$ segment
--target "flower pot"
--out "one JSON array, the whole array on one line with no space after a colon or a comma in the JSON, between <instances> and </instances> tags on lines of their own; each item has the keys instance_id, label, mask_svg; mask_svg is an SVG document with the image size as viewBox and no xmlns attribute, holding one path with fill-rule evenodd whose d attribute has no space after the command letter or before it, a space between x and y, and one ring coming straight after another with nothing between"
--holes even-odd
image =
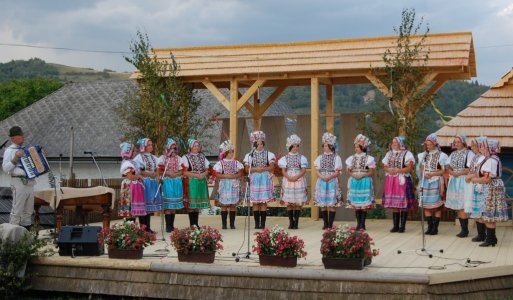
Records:
<instances>
[{"instance_id":1,"label":"flower pot","mask_svg":"<svg viewBox=\"0 0 513 300\"><path fill-rule=\"evenodd\" d=\"M109 248L108 251L108 256L109 258L120 259L142 259L144 249L125 249L113 248Z\"/></svg>"},{"instance_id":2,"label":"flower pot","mask_svg":"<svg viewBox=\"0 0 513 300\"><path fill-rule=\"evenodd\" d=\"M341 258L323 257L322 259L325 269L339 269L358 270L362 270L364 265L364 259L362 258Z\"/></svg>"},{"instance_id":3,"label":"flower pot","mask_svg":"<svg viewBox=\"0 0 513 300\"><path fill-rule=\"evenodd\" d=\"M213 263L215 258L215 252L205 252L187 253L187 254L180 252L178 252L178 259L180 262L184 262L205 263Z\"/></svg>"},{"instance_id":4,"label":"flower pot","mask_svg":"<svg viewBox=\"0 0 513 300\"><path fill-rule=\"evenodd\" d=\"M296 267L297 265L297 258L296 256L288 257L285 258L281 256L261 255L259 255L259 259L260 265L264 266L268 266L289 267Z\"/></svg>"}]
</instances>

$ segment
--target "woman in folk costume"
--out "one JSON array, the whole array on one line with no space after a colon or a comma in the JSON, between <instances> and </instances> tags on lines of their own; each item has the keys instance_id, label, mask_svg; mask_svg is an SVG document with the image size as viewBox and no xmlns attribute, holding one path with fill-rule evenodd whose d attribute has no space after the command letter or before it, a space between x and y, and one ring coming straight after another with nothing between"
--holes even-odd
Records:
<instances>
[{"instance_id":1,"label":"woman in folk costume","mask_svg":"<svg viewBox=\"0 0 513 300\"><path fill-rule=\"evenodd\" d=\"M289 152L288 154L280 158L277 165L282 169L283 178L282 189L282 200L287 203L287 210L289 218L289 225L288 229L298 229L298 224L302 206L307 202L306 182L304 177L308 163L307 158L299 153L299 147L302 140L296 135L294 134L287 138L286 146Z\"/></svg>"},{"instance_id":2,"label":"woman in folk costume","mask_svg":"<svg viewBox=\"0 0 513 300\"><path fill-rule=\"evenodd\" d=\"M215 170L217 178L219 178L218 196L218 200L221 206L222 229L227 229L227 219L229 214L230 225L230 229L235 229L235 225L236 207L240 199L240 178L242 178L244 166L238 161L234 159L234 145L228 140L220 144L220 160L214 165L213 169Z\"/></svg>"},{"instance_id":3,"label":"woman in folk costume","mask_svg":"<svg viewBox=\"0 0 513 300\"><path fill-rule=\"evenodd\" d=\"M148 138L142 138L138 141L140 153L133 159L137 162L141 169L141 174L143 177L145 206L147 214L145 217L139 217L140 223L146 225L148 231L151 231L150 223L151 217L151 213L161 211L162 209L160 193L158 190L158 180L157 157L151 153L154 150L152 141Z\"/></svg>"},{"instance_id":4,"label":"woman in folk costume","mask_svg":"<svg viewBox=\"0 0 513 300\"><path fill-rule=\"evenodd\" d=\"M207 181L209 162L201 151L202 147L199 141L191 138L189 138L188 143L189 149L189 153L188 153L182 157L182 164L184 172L184 175L188 177L188 211L190 224L199 227L199 209L209 208L209 202Z\"/></svg>"},{"instance_id":5,"label":"woman in folk costume","mask_svg":"<svg viewBox=\"0 0 513 300\"><path fill-rule=\"evenodd\" d=\"M261 131L253 131L250 136L250 140L253 146L253 151L246 154L243 161L247 172L250 172L250 201L252 204L255 223L255 229L261 229L265 228L265 225L267 213L267 202L271 201L274 197L273 171L276 158L272 152L265 150L265 133Z\"/></svg>"},{"instance_id":6,"label":"woman in folk costume","mask_svg":"<svg viewBox=\"0 0 513 300\"><path fill-rule=\"evenodd\" d=\"M181 159L178 153L177 143L172 138L168 138L162 155L158 160L159 171L163 173L162 190L162 203L165 215L166 228L166 232L170 232L174 230L175 210L184 208L183 199L183 186L182 177L183 173Z\"/></svg>"},{"instance_id":7,"label":"woman in folk costume","mask_svg":"<svg viewBox=\"0 0 513 300\"><path fill-rule=\"evenodd\" d=\"M358 134L354 141L355 154L346 159L346 167L349 175L348 184L347 200L351 208L355 210L355 214L357 221L357 230L361 229L366 230L365 222L367 213L367 209L374 208L375 202L372 177L374 174L376 166L374 158L366 153L371 141L365 136L361 134Z\"/></svg>"},{"instance_id":8,"label":"woman in folk costume","mask_svg":"<svg viewBox=\"0 0 513 300\"><path fill-rule=\"evenodd\" d=\"M317 157L314 163L318 178L316 182L315 193L315 198L316 206L320 206L321 210L320 214L324 222L323 229L330 228L333 226L333 222L336 215L337 195L339 188L338 176L341 174L343 167L342 160L336 153L336 137L332 134L327 132L322 135L322 141L323 153Z\"/></svg>"},{"instance_id":9,"label":"woman in folk costume","mask_svg":"<svg viewBox=\"0 0 513 300\"><path fill-rule=\"evenodd\" d=\"M412 179L410 174L413 170L415 163L415 159L412 153L406 149L404 137L399 136L393 138L390 144L390 149L382 160L384 166L385 174L384 192L382 199L383 206L392 210L393 227L389 232L397 232L401 233L405 232L405 226L407 219L408 211L413 209L415 204L415 196Z\"/></svg>"},{"instance_id":10,"label":"woman in folk costume","mask_svg":"<svg viewBox=\"0 0 513 300\"><path fill-rule=\"evenodd\" d=\"M486 235L486 229L485 225L481 219L482 212L484 207L485 198L484 193L484 185L477 183L473 183L471 179L481 177L480 170L481 170L481 166L485 159L484 155L480 153L480 144L487 141L483 138L480 138L471 140L471 148L475 155L469 163L469 172L466 177L466 183L470 185L470 189L467 187L465 198L465 211L469 217L475 219L476 223L477 235L471 240L474 242L480 242L485 241Z\"/></svg>"},{"instance_id":11,"label":"woman in folk costume","mask_svg":"<svg viewBox=\"0 0 513 300\"><path fill-rule=\"evenodd\" d=\"M428 228L426 234L434 235L438 234L438 228L441 217L442 209L444 202L443 196L445 187L443 175L448 161L448 156L444 153L440 151L436 134L430 134L426 139L424 143L425 151L419 156L421 173L420 192L421 198L419 200L423 207L425 216L428 223Z\"/></svg>"},{"instance_id":12,"label":"woman in folk costume","mask_svg":"<svg viewBox=\"0 0 513 300\"><path fill-rule=\"evenodd\" d=\"M468 184L465 182L466 176L469 172L469 168L468 167L474 156L473 152L467 148L466 137L463 135L457 135L454 139L452 145L455 150L450 155L448 161L448 169L449 177L446 200L445 206L450 209L455 210L460 221L461 231L455 236L462 238L467 237L469 233L468 226L468 217L464 210L465 200L465 190Z\"/></svg>"},{"instance_id":13,"label":"woman in folk costume","mask_svg":"<svg viewBox=\"0 0 513 300\"><path fill-rule=\"evenodd\" d=\"M484 242L478 246L482 247L495 246L498 241L495 232L497 222L504 222L509 220L507 205L505 201L505 189L504 184L501 178L502 174L502 164L497 154L499 150L499 142L495 140L485 139L487 141L481 145L485 158L481 168L482 177L472 179L472 182L486 185L485 194L485 204L482 216L482 220L485 224L486 228L486 238Z\"/></svg>"},{"instance_id":14,"label":"woman in folk costume","mask_svg":"<svg viewBox=\"0 0 513 300\"><path fill-rule=\"evenodd\" d=\"M145 216L146 214L144 196L144 188L142 183L143 177L140 173L140 169L137 163L133 161L135 154L135 145L125 142L120 145L122 161L120 171L121 175L123 179L121 184L120 195L118 206L118 216L126 218L134 218L138 216Z\"/></svg>"}]
</instances>

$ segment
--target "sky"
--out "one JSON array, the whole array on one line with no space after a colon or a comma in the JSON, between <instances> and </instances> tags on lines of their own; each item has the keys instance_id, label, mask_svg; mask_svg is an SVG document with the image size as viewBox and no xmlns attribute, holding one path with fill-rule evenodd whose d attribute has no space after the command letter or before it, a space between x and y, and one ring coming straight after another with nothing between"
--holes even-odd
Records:
<instances>
[{"instance_id":1,"label":"sky","mask_svg":"<svg viewBox=\"0 0 513 300\"><path fill-rule=\"evenodd\" d=\"M0 63L37 57L49 62L99 70L107 69L130 73L135 68L124 60L124 55L128 55L130 43L135 39L138 29L148 35L151 45L156 48L305 41L314 40L385 36L395 35L394 28L401 24L401 11L406 8L414 8L418 22L422 17L432 33L469 31L473 33L478 75L474 80L489 85L496 82L513 67L513 1L491 0L369 0L365 1L331 0L197 0L92 0L88 1L70 0L20 0L14 1L0 0ZM61 48L96 51L88 52L49 48Z\"/></svg>"}]
</instances>

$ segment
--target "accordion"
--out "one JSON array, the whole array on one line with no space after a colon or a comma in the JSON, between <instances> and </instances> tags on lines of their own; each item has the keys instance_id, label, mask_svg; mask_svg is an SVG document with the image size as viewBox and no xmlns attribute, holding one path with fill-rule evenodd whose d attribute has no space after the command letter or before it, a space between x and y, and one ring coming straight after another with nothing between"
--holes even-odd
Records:
<instances>
[{"instance_id":1,"label":"accordion","mask_svg":"<svg viewBox=\"0 0 513 300\"><path fill-rule=\"evenodd\" d=\"M30 179L38 177L46 173L50 170L48 163L42 152L42 148L36 145L36 146L23 147L22 149L25 155L20 159L22 166L26 173L28 178Z\"/></svg>"}]
</instances>

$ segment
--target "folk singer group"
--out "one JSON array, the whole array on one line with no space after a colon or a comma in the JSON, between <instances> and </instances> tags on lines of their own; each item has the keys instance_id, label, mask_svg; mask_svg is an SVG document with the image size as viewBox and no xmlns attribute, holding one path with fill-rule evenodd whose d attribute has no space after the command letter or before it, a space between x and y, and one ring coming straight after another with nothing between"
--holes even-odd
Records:
<instances>
[{"instance_id":1,"label":"folk singer group","mask_svg":"<svg viewBox=\"0 0 513 300\"><path fill-rule=\"evenodd\" d=\"M417 202L411 174L415 168L415 156L406 149L404 138L394 137L382 162L385 172L384 191L381 204L393 212L393 227L390 232L404 233L408 214L417 204L422 208L428 224L426 234L437 235L443 206L456 211L462 228L457 237L463 238L468 236L468 218L476 219L477 235L471 241L480 242L482 247L494 246L498 243L495 231L496 223L509 220L502 177L502 165L497 153L499 149L498 141L482 137L471 140L469 145L464 135L456 135L452 144L454 151L448 156L441 151L436 135L432 134L425 139L423 152L418 155L419 184ZM137 143L139 152L136 156L136 145L125 142L120 145L122 161L120 170L123 178L118 208L119 216L138 219L150 231L150 217L152 213L164 211L167 232L174 230L175 210L186 208L190 224L198 226L199 210L210 207L207 182L209 162L203 153L201 143L194 139L188 139L188 153L181 158L178 154L176 141L169 137L160 158L153 155L153 142L147 138L140 138ZM308 160L299 151L301 140L296 134L287 138L286 145L289 152L277 161L275 155L265 148L266 135L261 131L255 131L249 136L254 149L244 157L243 164L234 158L234 145L229 141L224 141L220 146L219 160L213 167L216 173L217 200L221 208L222 229L227 229L228 215L230 228L235 229L236 206L241 202L240 181L244 171L249 174L249 200L252 206L256 230L266 227L267 203L274 199L273 171L276 163L282 171L283 178L281 199L288 205L289 229L297 229L301 208L308 201L305 177ZM344 160L348 176L347 206L354 208L358 229L366 230L367 210L375 206L373 179L377 162L367 151L371 141L360 133L354 140L354 154ZM339 177L345 167L337 151L336 137L329 132L322 135L322 152L313 163L317 177L314 199L324 223L323 229L333 226L337 206L341 204ZM2 167L11 177L11 187L13 191L13 207L10 218L10 223L30 228L33 210L34 180L28 180L19 160L24 152L19 150L24 142L22 128L15 126L8 131L12 143L5 151ZM446 189L445 176L446 172L449 178ZM162 189L158 187L161 178Z\"/></svg>"}]
</instances>

